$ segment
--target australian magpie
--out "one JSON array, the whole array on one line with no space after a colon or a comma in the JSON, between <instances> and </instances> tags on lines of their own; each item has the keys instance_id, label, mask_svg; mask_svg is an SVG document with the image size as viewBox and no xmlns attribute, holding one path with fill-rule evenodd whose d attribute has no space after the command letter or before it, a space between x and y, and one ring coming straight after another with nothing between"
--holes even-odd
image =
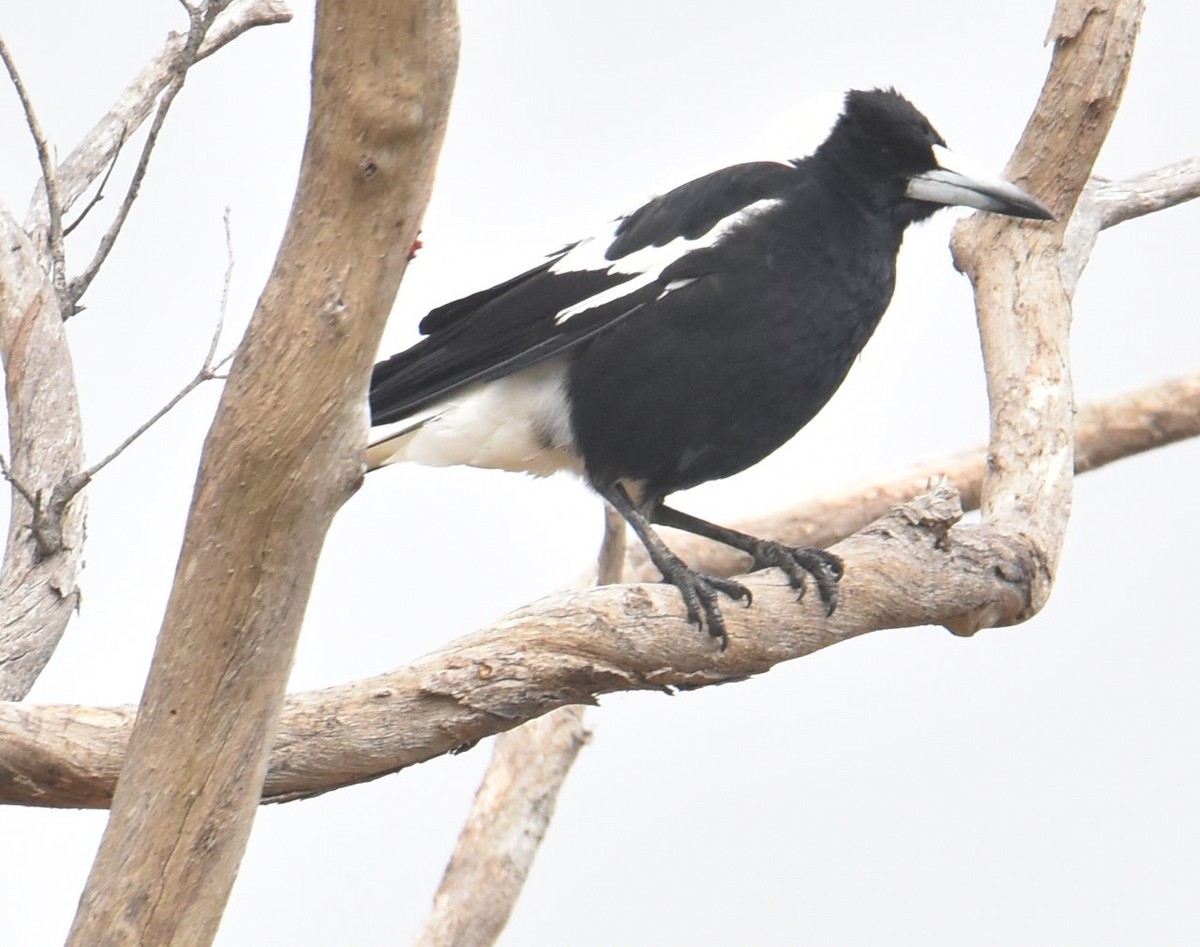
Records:
<instances>
[{"instance_id":1,"label":"australian magpie","mask_svg":"<svg viewBox=\"0 0 1200 947\"><path fill-rule=\"evenodd\" d=\"M946 205L962 205L1022 218L1052 219L1048 208L1010 183L964 170L927 119L895 90L848 91L821 145L805 157L737 164L684 183L621 217L604 232L565 247L512 279L433 309L419 324L425 339L374 366L369 394L374 438L366 456L370 469L399 461L498 468L543 475L566 469L579 474L628 521L665 579L680 588L689 619L727 643L718 593L750 603L750 593L740 582L694 571L668 549L652 525L674 526L742 550L752 557L752 569L778 566L801 596L811 574L828 615L834 610L843 563L825 550L790 547L712 524L664 505L674 491L740 472L768 456L810 421L833 395L878 323L893 294L897 254L906 228Z\"/></svg>"}]
</instances>

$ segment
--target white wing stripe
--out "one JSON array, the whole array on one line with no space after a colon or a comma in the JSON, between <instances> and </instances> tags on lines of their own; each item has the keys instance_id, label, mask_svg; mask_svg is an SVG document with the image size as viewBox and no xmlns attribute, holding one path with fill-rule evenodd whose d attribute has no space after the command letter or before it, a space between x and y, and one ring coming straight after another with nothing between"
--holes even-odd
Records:
<instances>
[{"instance_id":1,"label":"white wing stripe","mask_svg":"<svg viewBox=\"0 0 1200 947\"><path fill-rule=\"evenodd\" d=\"M614 261L605 260L604 253L611 241L602 244L597 238L589 238L580 242L550 268L549 273L563 273L590 270L633 275L631 279L602 291L560 311L554 320L559 326L573 316L620 299L654 283L666 268L691 252L714 246L730 230L752 217L765 212L781 203L779 199L769 198L756 201L721 219L705 233L696 239L678 237L663 246L648 246ZM685 281L676 281L667 290L679 288Z\"/></svg>"}]
</instances>

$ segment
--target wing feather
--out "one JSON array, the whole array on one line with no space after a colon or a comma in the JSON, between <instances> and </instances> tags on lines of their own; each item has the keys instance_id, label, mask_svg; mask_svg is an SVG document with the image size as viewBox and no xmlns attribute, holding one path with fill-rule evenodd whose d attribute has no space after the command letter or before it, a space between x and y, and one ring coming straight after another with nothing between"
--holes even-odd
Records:
<instances>
[{"instance_id":1,"label":"wing feather","mask_svg":"<svg viewBox=\"0 0 1200 947\"><path fill-rule=\"evenodd\" d=\"M507 375L569 349L654 304L655 300L705 275L700 262L725 233L776 202L794 182L794 169L768 161L730 167L697 179L647 202L601 235L563 248L539 265L501 283L434 309L419 324L425 339L374 366L370 397L372 424L393 423L467 385Z\"/></svg>"}]
</instances>

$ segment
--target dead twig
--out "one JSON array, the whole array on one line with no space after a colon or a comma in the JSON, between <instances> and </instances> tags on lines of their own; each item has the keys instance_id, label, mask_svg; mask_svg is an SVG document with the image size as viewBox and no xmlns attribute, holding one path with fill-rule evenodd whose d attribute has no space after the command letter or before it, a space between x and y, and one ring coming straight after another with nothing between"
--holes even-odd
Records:
<instances>
[{"instance_id":1,"label":"dead twig","mask_svg":"<svg viewBox=\"0 0 1200 947\"><path fill-rule=\"evenodd\" d=\"M58 167L60 197L65 214L113 159L128 138L149 117L159 96L171 81L186 44L186 35L170 34L162 48L129 84L107 111ZM293 16L285 0L232 0L213 24L196 55L197 62L205 59L247 31L257 27L288 22ZM44 196L40 189L31 202L24 228L31 233L47 225Z\"/></svg>"},{"instance_id":2,"label":"dead twig","mask_svg":"<svg viewBox=\"0 0 1200 947\"><path fill-rule=\"evenodd\" d=\"M63 237L69 236L86 218L89 212L103 200L105 188L116 166L117 160L126 138L126 130L123 126L120 140L104 175L96 192L81 211L76 219L70 224L63 228Z\"/></svg>"},{"instance_id":3,"label":"dead twig","mask_svg":"<svg viewBox=\"0 0 1200 947\"><path fill-rule=\"evenodd\" d=\"M0 37L0 58L3 62L18 96L29 130L34 141L42 174L42 181L46 198L49 222L48 235L50 249L53 285L60 304L66 312L68 305L68 290L65 271L64 231L62 222L63 210L59 187L57 170L47 142L34 108L15 63L2 37Z\"/></svg>"},{"instance_id":4,"label":"dead twig","mask_svg":"<svg viewBox=\"0 0 1200 947\"><path fill-rule=\"evenodd\" d=\"M94 477L153 427L199 386L210 380L221 378L220 369L233 358L233 351L216 361L216 353L223 331L228 305L234 262L231 233L230 212L227 207L223 218L226 238L227 263L217 320L202 365L193 377L184 385L160 408L100 460L72 478L63 486L62 490L67 502L90 482Z\"/></svg>"},{"instance_id":5,"label":"dead twig","mask_svg":"<svg viewBox=\"0 0 1200 947\"><path fill-rule=\"evenodd\" d=\"M172 79L162 94L127 191L109 228L101 238L92 259L80 274L70 280L66 288L69 305L67 315L75 314L80 299L96 276L116 242L138 195L160 132L173 103L185 83L188 72L198 59L198 51L214 21L230 0L211 0L205 6L196 8L183 4L189 15L189 27L186 41L174 68Z\"/></svg>"}]
</instances>

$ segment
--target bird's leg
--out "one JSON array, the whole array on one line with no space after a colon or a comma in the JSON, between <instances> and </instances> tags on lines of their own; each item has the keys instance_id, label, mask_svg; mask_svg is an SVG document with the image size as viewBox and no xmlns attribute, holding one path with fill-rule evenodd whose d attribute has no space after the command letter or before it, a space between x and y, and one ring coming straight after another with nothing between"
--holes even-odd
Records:
<instances>
[{"instance_id":1,"label":"bird's leg","mask_svg":"<svg viewBox=\"0 0 1200 947\"><path fill-rule=\"evenodd\" d=\"M709 522L666 506L660 502L651 508L649 520L655 524L672 527L707 538L747 553L753 558L752 571L775 566L784 572L799 598L803 597L807 575L811 575L816 585L827 616L832 614L837 605L838 583L843 573L843 563L839 557L822 549L806 547L794 547L775 541L762 539Z\"/></svg>"},{"instance_id":2,"label":"bird's leg","mask_svg":"<svg viewBox=\"0 0 1200 947\"><path fill-rule=\"evenodd\" d=\"M750 604L751 594L745 586L730 579L698 572L692 569L670 550L654 530L649 520L636 506L623 486L618 483L605 488L596 487L597 491L623 516L642 542L652 562L662 575L664 580L676 586L684 600L689 621L708 630L709 634L719 639L723 650L728 645L728 638L724 620L718 604L718 593L723 593L732 598Z\"/></svg>"}]
</instances>

